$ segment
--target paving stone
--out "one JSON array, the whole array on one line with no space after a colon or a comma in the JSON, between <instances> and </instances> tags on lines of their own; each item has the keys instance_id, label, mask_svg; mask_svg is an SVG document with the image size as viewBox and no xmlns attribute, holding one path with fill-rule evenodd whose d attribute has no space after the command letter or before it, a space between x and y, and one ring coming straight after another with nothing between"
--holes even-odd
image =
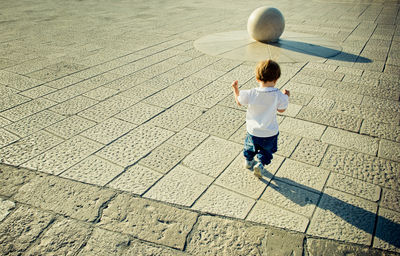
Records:
<instances>
[{"instance_id":1,"label":"paving stone","mask_svg":"<svg viewBox=\"0 0 400 256\"><path fill-rule=\"evenodd\" d=\"M26 183L36 175L32 172L14 167L5 165L0 165L0 195L4 196L9 197L16 193L21 186Z\"/></svg>"},{"instance_id":2,"label":"paving stone","mask_svg":"<svg viewBox=\"0 0 400 256\"><path fill-rule=\"evenodd\" d=\"M23 167L32 169L48 173L57 175L84 159L101 148L102 146L101 144L94 142L80 136L76 136L39 155L36 157L23 164Z\"/></svg>"},{"instance_id":3,"label":"paving stone","mask_svg":"<svg viewBox=\"0 0 400 256\"><path fill-rule=\"evenodd\" d=\"M310 76L306 74L298 73L291 79L291 82L296 82L313 85L316 86L322 86L322 85L326 79L325 76L319 76L321 77L314 76Z\"/></svg>"},{"instance_id":4,"label":"paving stone","mask_svg":"<svg viewBox=\"0 0 400 256\"><path fill-rule=\"evenodd\" d=\"M0 148L8 145L18 140L19 140L19 138L18 136L14 134L9 132L6 130L0 128Z\"/></svg>"},{"instance_id":5,"label":"paving stone","mask_svg":"<svg viewBox=\"0 0 400 256\"><path fill-rule=\"evenodd\" d=\"M394 141L399 142L400 142L400 128L398 125L381 123L370 120L364 120L361 127L360 133L374 137L376 137Z\"/></svg>"},{"instance_id":6,"label":"paving stone","mask_svg":"<svg viewBox=\"0 0 400 256\"><path fill-rule=\"evenodd\" d=\"M141 77L136 76L133 74L134 75L129 75L112 81L108 83L104 84L104 87L119 91L125 91L132 88L132 89L141 83L145 81L146 81L146 79ZM126 96L125 94L124 97Z\"/></svg>"},{"instance_id":7,"label":"paving stone","mask_svg":"<svg viewBox=\"0 0 400 256\"><path fill-rule=\"evenodd\" d=\"M189 151L170 145L166 144L162 144L161 146L152 151L149 155L142 159L139 163L144 166L146 166L161 173L166 173L172 169L176 165L187 155L189 154Z\"/></svg>"},{"instance_id":8,"label":"paving stone","mask_svg":"<svg viewBox=\"0 0 400 256\"><path fill-rule=\"evenodd\" d=\"M291 159L309 164L316 166L319 166L324 155L328 147L328 145L324 143L322 143L318 141L305 138L302 138L291 157Z\"/></svg>"},{"instance_id":9,"label":"paving stone","mask_svg":"<svg viewBox=\"0 0 400 256\"><path fill-rule=\"evenodd\" d=\"M126 133L130 131L136 127L136 125L127 122L114 118L110 118L90 128L82 133L80 134L83 136L103 144L107 144L120 137Z\"/></svg>"},{"instance_id":10,"label":"paving stone","mask_svg":"<svg viewBox=\"0 0 400 256\"><path fill-rule=\"evenodd\" d=\"M305 68L301 70L300 73L301 74L305 76L311 77L315 77L319 78L323 77L327 79L340 81L343 79L344 75L339 73L335 73L334 71L326 71L313 69Z\"/></svg>"},{"instance_id":11,"label":"paving stone","mask_svg":"<svg viewBox=\"0 0 400 256\"><path fill-rule=\"evenodd\" d=\"M12 123L11 121L0 116L0 127L3 127L8 125Z\"/></svg>"},{"instance_id":12,"label":"paving stone","mask_svg":"<svg viewBox=\"0 0 400 256\"><path fill-rule=\"evenodd\" d=\"M94 99L99 101L104 100L118 93L118 91L104 86L101 86L97 88L88 92L84 93L83 96L85 96L89 98Z\"/></svg>"},{"instance_id":13,"label":"paving stone","mask_svg":"<svg viewBox=\"0 0 400 256\"><path fill-rule=\"evenodd\" d=\"M60 103L71 99L77 96L81 95L89 90L91 90L82 86L78 83L65 88L63 88L54 92L44 96L44 98Z\"/></svg>"},{"instance_id":14,"label":"paving stone","mask_svg":"<svg viewBox=\"0 0 400 256\"><path fill-rule=\"evenodd\" d=\"M305 94L296 92L296 93L291 92L290 101L290 103L298 105L304 106L308 105L311 101L313 97L312 95Z\"/></svg>"},{"instance_id":15,"label":"paving stone","mask_svg":"<svg viewBox=\"0 0 400 256\"><path fill-rule=\"evenodd\" d=\"M0 222L6 218L15 207L15 203L11 201L5 199L1 199L0 197Z\"/></svg>"},{"instance_id":16,"label":"paving stone","mask_svg":"<svg viewBox=\"0 0 400 256\"><path fill-rule=\"evenodd\" d=\"M191 151L204 141L209 135L205 133L199 132L188 128L184 128L169 139L165 143L179 147L188 151Z\"/></svg>"},{"instance_id":17,"label":"paving stone","mask_svg":"<svg viewBox=\"0 0 400 256\"><path fill-rule=\"evenodd\" d=\"M137 198L134 198L128 195L120 194L109 203L107 208L103 210L103 213L97 225L98 227L102 227L114 231L132 235L140 239L160 244L179 249L183 249L186 237L192 228L196 221L197 217L197 213L182 210L166 205Z\"/></svg>"},{"instance_id":18,"label":"paving stone","mask_svg":"<svg viewBox=\"0 0 400 256\"><path fill-rule=\"evenodd\" d=\"M195 92L188 97L183 102L197 106L206 108L210 108L215 105L229 94L231 94L232 93L228 90L229 86L226 82L222 82L216 81L199 90L199 91Z\"/></svg>"},{"instance_id":19,"label":"paving stone","mask_svg":"<svg viewBox=\"0 0 400 256\"><path fill-rule=\"evenodd\" d=\"M62 89L76 83L80 82L82 79L75 77L71 76L67 76L47 83L45 85L55 89Z\"/></svg>"},{"instance_id":20,"label":"paving stone","mask_svg":"<svg viewBox=\"0 0 400 256\"><path fill-rule=\"evenodd\" d=\"M400 111L400 104L398 100L393 100L383 99L372 96L364 96L362 103L362 106L367 106L385 110L386 111L392 111L396 112Z\"/></svg>"},{"instance_id":21,"label":"paving stone","mask_svg":"<svg viewBox=\"0 0 400 256\"><path fill-rule=\"evenodd\" d=\"M325 191L311 221L311 222L306 234L337 240L361 244L370 245L371 243L377 209L377 204L352 195L347 194L328 188Z\"/></svg>"},{"instance_id":22,"label":"paving stone","mask_svg":"<svg viewBox=\"0 0 400 256\"><path fill-rule=\"evenodd\" d=\"M14 143L0 149L1 162L17 166L23 163L47 150L55 146L63 141L63 140L47 132L43 131L39 131Z\"/></svg>"},{"instance_id":23,"label":"paving stone","mask_svg":"<svg viewBox=\"0 0 400 256\"><path fill-rule=\"evenodd\" d=\"M304 235L300 233L296 233L288 232L284 230L272 228L268 228L267 236L263 241L261 252L262 250L263 254L261 255L288 255L299 256L303 254ZM290 243L286 242L290 240Z\"/></svg>"},{"instance_id":24,"label":"paving stone","mask_svg":"<svg viewBox=\"0 0 400 256\"><path fill-rule=\"evenodd\" d=\"M22 96L18 94L15 94L11 92L10 93L2 92L2 96L0 96L1 101L0 102L0 111L4 111L8 109L10 109L14 107L27 102L30 100L28 97Z\"/></svg>"},{"instance_id":25,"label":"paving stone","mask_svg":"<svg viewBox=\"0 0 400 256\"><path fill-rule=\"evenodd\" d=\"M0 83L7 85L18 90L27 90L29 89L37 86L44 83L44 82L39 80L20 75L13 73L1 70L0 71Z\"/></svg>"},{"instance_id":26,"label":"paving stone","mask_svg":"<svg viewBox=\"0 0 400 256\"><path fill-rule=\"evenodd\" d=\"M59 104L54 106L55 107L50 108L50 110L62 115L67 116L71 116L76 114L81 111L90 107L97 103L97 101L82 96L78 96L76 97Z\"/></svg>"},{"instance_id":27,"label":"paving stone","mask_svg":"<svg viewBox=\"0 0 400 256\"><path fill-rule=\"evenodd\" d=\"M150 124L177 132L181 130L185 127L192 122L202 114L204 110L201 108L183 103L178 103L172 107L157 116L150 121L149 122Z\"/></svg>"},{"instance_id":28,"label":"paving stone","mask_svg":"<svg viewBox=\"0 0 400 256\"><path fill-rule=\"evenodd\" d=\"M335 104L335 101L332 99L323 98L317 97L313 97L309 104L308 103L308 107L324 111L330 111Z\"/></svg>"},{"instance_id":29,"label":"paving stone","mask_svg":"<svg viewBox=\"0 0 400 256\"><path fill-rule=\"evenodd\" d=\"M139 125L147 121L155 116L156 116L163 111L164 111L164 108L162 108L147 104L140 102L121 112L114 117Z\"/></svg>"},{"instance_id":30,"label":"paving stone","mask_svg":"<svg viewBox=\"0 0 400 256\"><path fill-rule=\"evenodd\" d=\"M379 144L379 147L378 156L383 158L392 160L396 161L400 161L400 143L398 142L393 142L388 140L382 139Z\"/></svg>"},{"instance_id":31,"label":"paving stone","mask_svg":"<svg viewBox=\"0 0 400 256\"><path fill-rule=\"evenodd\" d=\"M188 126L189 128L214 135L220 137L225 138L229 138L245 121L245 112L240 111L225 107L219 106L217 105L209 110L205 113Z\"/></svg>"},{"instance_id":32,"label":"paving stone","mask_svg":"<svg viewBox=\"0 0 400 256\"><path fill-rule=\"evenodd\" d=\"M44 99L40 98L25 103L17 106L1 113L1 116L13 121L17 121L23 118L31 115L37 112L39 112L54 105L55 103L51 101Z\"/></svg>"},{"instance_id":33,"label":"paving stone","mask_svg":"<svg viewBox=\"0 0 400 256\"><path fill-rule=\"evenodd\" d=\"M229 164L237 155L242 149L242 146L238 144L222 139L215 137L210 137L200 145L189 155L184 159L182 163L186 166L192 169L213 177L217 177Z\"/></svg>"},{"instance_id":34,"label":"paving stone","mask_svg":"<svg viewBox=\"0 0 400 256\"><path fill-rule=\"evenodd\" d=\"M0 224L0 253L3 255L21 255L37 237L52 221L54 217L50 214L45 212L32 209L25 206L22 206L16 210L6 219Z\"/></svg>"},{"instance_id":35,"label":"paving stone","mask_svg":"<svg viewBox=\"0 0 400 256\"><path fill-rule=\"evenodd\" d=\"M282 166L279 169L275 177L279 180L299 187L305 189L309 190L315 193L319 193L322 189L329 175L329 171L324 169L313 166L299 162L290 159L286 159Z\"/></svg>"},{"instance_id":36,"label":"paving stone","mask_svg":"<svg viewBox=\"0 0 400 256\"><path fill-rule=\"evenodd\" d=\"M309 84L305 84L297 82L290 82L285 84L284 89L290 90L291 93L295 94L299 92L300 93L306 94L314 96L323 96L327 89L319 86L314 86Z\"/></svg>"},{"instance_id":37,"label":"paving stone","mask_svg":"<svg viewBox=\"0 0 400 256\"><path fill-rule=\"evenodd\" d=\"M145 193L144 197L145 197L162 201L190 207L195 201L208 187L213 181L211 177L201 174L179 164L166 175L155 184L149 191Z\"/></svg>"},{"instance_id":38,"label":"paving stone","mask_svg":"<svg viewBox=\"0 0 400 256\"><path fill-rule=\"evenodd\" d=\"M398 212L400 212L400 193L399 191L395 191L388 189L384 188L383 190L382 197L380 204L380 206L389 209L394 210Z\"/></svg>"},{"instance_id":39,"label":"paving stone","mask_svg":"<svg viewBox=\"0 0 400 256\"><path fill-rule=\"evenodd\" d=\"M45 231L39 242L31 247L27 250L26 255L41 255L50 254L67 255L71 255L77 252L86 242L89 238L91 231L88 225L79 222L74 220L68 219L63 219L55 222L49 229Z\"/></svg>"},{"instance_id":40,"label":"paving stone","mask_svg":"<svg viewBox=\"0 0 400 256\"><path fill-rule=\"evenodd\" d=\"M288 116L290 117L294 117L299 113L302 108L302 106L300 105L295 104L291 103L289 103L287 109L282 113L278 113L278 115Z\"/></svg>"},{"instance_id":41,"label":"paving stone","mask_svg":"<svg viewBox=\"0 0 400 256\"><path fill-rule=\"evenodd\" d=\"M237 218L244 219L253 206L256 200L250 198L220 187L215 185L211 185L207 190L195 203L192 207L193 209L198 210L202 212L207 212L215 214Z\"/></svg>"},{"instance_id":42,"label":"paving stone","mask_svg":"<svg viewBox=\"0 0 400 256\"><path fill-rule=\"evenodd\" d=\"M144 243L138 240L132 239L130 236L102 229L95 228L92 235L83 249L79 253L78 255L94 255L92 256L101 255L166 255L170 256L181 255L185 255L181 251L163 247L157 247L153 244Z\"/></svg>"},{"instance_id":43,"label":"paving stone","mask_svg":"<svg viewBox=\"0 0 400 256\"><path fill-rule=\"evenodd\" d=\"M280 132L278 136L278 151L275 153L286 157L289 157L295 149L301 139L301 137L294 135L293 134L284 132ZM244 142L244 138L242 141Z\"/></svg>"},{"instance_id":44,"label":"paving stone","mask_svg":"<svg viewBox=\"0 0 400 256\"><path fill-rule=\"evenodd\" d=\"M124 167L131 165L149 153L154 149L160 145L170 137L174 134L173 132L160 128L149 125L143 125L134 129L127 134L112 143L95 154L101 157Z\"/></svg>"},{"instance_id":45,"label":"paving stone","mask_svg":"<svg viewBox=\"0 0 400 256\"><path fill-rule=\"evenodd\" d=\"M187 246L187 250L190 254L197 255L259 255L259 251L261 247L261 244L267 230L265 227L245 223L236 221L208 216L201 216L198 221L195 229Z\"/></svg>"},{"instance_id":46,"label":"paving stone","mask_svg":"<svg viewBox=\"0 0 400 256\"><path fill-rule=\"evenodd\" d=\"M41 175L43 176L38 176L27 183L20 188L14 197L17 202L25 203L44 210L47 210L73 218L80 220L91 222L98 218L99 208L106 202L115 195L114 192L98 187L64 179L58 177Z\"/></svg>"},{"instance_id":47,"label":"paving stone","mask_svg":"<svg viewBox=\"0 0 400 256\"><path fill-rule=\"evenodd\" d=\"M400 242L398 238L400 235L400 213L387 209L383 208L379 208L378 216L378 220L377 224L376 231L373 243L373 247L400 253Z\"/></svg>"},{"instance_id":48,"label":"paving stone","mask_svg":"<svg viewBox=\"0 0 400 256\"><path fill-rule=\"evenodd\" d=\"M252 78L254 77L254 73L255 67L242 64L241 64L230 71L218 79L220 81L228 82L229 83L233 83L231 82L237 80L241 83L244 83L248 81Z\"/></svg>"},{"instance_id":49,"label":"paving stone","mask_svg":"<svg viewBox=\"0 0 400 256\"><path fill-rule=\"evenodd\" d=\"M21 92L20 94L24 96L28 97L32 99L35 99L51 93L55 91L56 89L49 87L45 85L40 85L42 86L35 87L26 91Z\"/></svg>"},{"instance_id":50,"label":"paving stone","mask_svg":"<svg viewBox=\"0 0 400 256\"><path fill-rule=\"evenodd\" d=\"M68 139L86 130L91 127L92 127L97 124L96 123L92 121L86 119L75 115L72 116L67 118L46 128L45 129L45 130L50 132L65 139Z\"/></svg>"},{"instance_id":51,"label":"paving stone","mask_svg":"<svg viewBox=\"0 0 400 256\"><path fill-rule=\"evenodd\" d=\"M79 64L67 61L61 61L59 62L45 67L49 69L63 71L69 73L73 73L84 69L87 68L86 66Z\"/></svg>"},{"instance_id":52,"label":"paving stone","mask_svg":"<svg viewBox=\"0 0 400 256\"><path fill-rule=\"evenodd\" d=\"M325 126L305 121L292 118L285 118L279 127L280 131L286 132L303 137L318 140L320 139L326 128Z\"/></svg>"},{"instance_id":53,"label":"paving stone","mask_svg":"<svg viewBox=\"0 0 400 256\"><path fill-rule=\"evenodd\" d=\"M70 73L60 70L53 70L45 68L26 74L26 76L32 78L45 82L51 81L64 76L68 75Z\"/></svg>"}]
</instances>

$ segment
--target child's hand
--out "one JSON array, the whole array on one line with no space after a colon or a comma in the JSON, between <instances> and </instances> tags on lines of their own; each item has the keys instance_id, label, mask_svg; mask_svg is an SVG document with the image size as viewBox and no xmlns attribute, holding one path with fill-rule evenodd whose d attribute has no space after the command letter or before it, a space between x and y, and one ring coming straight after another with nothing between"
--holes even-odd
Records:
<instances>
[{"instance_id":1,"label":"child's hand","mask_svg":"<svg viewBox=\"0 0 400 256\"><path fill-rule=\"evenodd\" d=\"M289 97L290 97L290 91L285 89L284 88L283 93Z\"/></svg>"},{"instance_id":2,"label":"child's hand","mask_svg":"<svg viewBox=\"0 0 400 256\"><path fill-rule=\"evenodd\" d=\"M231 85L233 89L238 89L238 80L236 80L231 84L233 85Z\"/></svg>"}]
</instances>

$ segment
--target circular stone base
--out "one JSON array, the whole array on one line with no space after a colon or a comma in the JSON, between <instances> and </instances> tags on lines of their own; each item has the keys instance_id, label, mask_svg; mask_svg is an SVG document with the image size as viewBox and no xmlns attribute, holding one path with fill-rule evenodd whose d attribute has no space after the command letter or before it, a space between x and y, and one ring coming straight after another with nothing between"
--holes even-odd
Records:
<instances>
[{"instance_id":1,"label":"circular stone base","mask_svg":"<svg viewBox=\"0 0 400 256\"><path fill-rule=\"evenodd\" d=\"M231 31L229 32L218 33L205 36L195 41L194 44L195 48L204 53L210 55L229 59L256 62L267 59L272 59L281 63L289 63L313 61L314 62L322 62L341 53L343 48L335 42L327 40L315 35L291 32L284 32L278 41L274 43L261 43L251 38L246 31Z\"/></svg>"}]
</instances>

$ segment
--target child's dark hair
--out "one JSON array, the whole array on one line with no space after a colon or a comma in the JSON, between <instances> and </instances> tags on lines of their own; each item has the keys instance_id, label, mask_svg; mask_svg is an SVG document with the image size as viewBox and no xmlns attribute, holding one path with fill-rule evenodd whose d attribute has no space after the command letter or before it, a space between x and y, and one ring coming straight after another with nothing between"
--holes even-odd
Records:
<instances>
[{"instance_id":1,"label":"child's dark hair","mask_svg":"<svg viewBox=\"0 0 400 256\"><path fill-rule=\"evenodd\" d=\"M280 78L281 72L279 65L279 64L272 60L265 60L267 61L263 61L259 62L257 66L255 71L257 79L264 82L274 81Z\"/></svg>"}]
</instances>

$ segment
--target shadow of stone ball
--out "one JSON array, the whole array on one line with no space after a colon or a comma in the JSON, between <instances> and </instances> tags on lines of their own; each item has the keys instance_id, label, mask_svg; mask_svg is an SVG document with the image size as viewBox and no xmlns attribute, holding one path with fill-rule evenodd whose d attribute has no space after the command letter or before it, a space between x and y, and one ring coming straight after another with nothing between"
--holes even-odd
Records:
<instances>
[{"instance_id":1,"label":"shadow of stone ball","mask_svg":"<svg viewBox=\"0 0 400 256\"><path fill-rule=\"evenodd\" d=\"M255 9L251 14L248 20L247 26L247 30L249 34L252 38L256 40L264 43L277 42L279 38L282 34L285 28L285 24L284 17L278 9L270 7L264 7L266 6Z\"/></svg>"}]
</instances>

